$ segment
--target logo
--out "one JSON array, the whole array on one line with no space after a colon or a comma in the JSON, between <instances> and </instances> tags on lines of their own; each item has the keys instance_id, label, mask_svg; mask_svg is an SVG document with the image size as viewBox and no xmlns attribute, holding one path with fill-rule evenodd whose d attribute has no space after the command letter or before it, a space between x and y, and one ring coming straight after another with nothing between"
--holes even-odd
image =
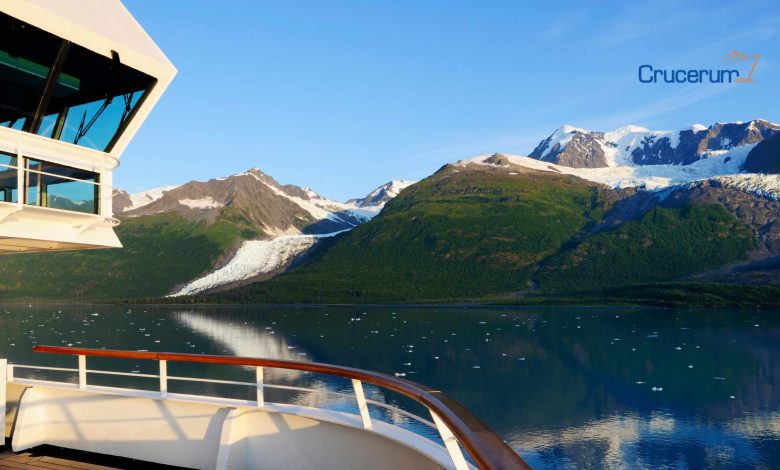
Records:
<instances>
[{"instance_id":1,"label":"logo","mask_svg":"<svg viewBox=\"0 0 780 470\"><path fill-rule=\"evenodd\" d=\"M739 77L734 81L737 83L753 83L752 77L761 54L755 54L751 56L747 56L745 52L740 52L736 50L733 50L724 57L724 62L729 63L749 62L749 59L753 59L752 64L750 67L747 77Z\"/></svg>"},{"instance_id":2,"label":"logo","mask_svg":"<svg viewBox=\"0 0 780 470\"><path fill-rule=\"evenodd\" d=\"M754 54L749 56L744 52L733 50L724 57L723 62L735 68L711 69L669 69L657 68L648 64L640 65L638 69L638 78L640 83L753 83L753 75L761 54Z\"/></svg>"}]
</instances>

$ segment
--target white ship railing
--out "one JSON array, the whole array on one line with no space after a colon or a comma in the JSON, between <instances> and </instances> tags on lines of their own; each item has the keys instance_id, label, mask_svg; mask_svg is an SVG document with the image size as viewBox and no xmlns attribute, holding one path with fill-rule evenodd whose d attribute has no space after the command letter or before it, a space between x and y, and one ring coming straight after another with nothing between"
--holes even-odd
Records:
<instances>
[{"instance_id":1,"label":"white ship railing","mask_svg":"<svg viewBox=\"0 0 780 470\"><path fill-rule=\"evenodd\" d=\"M0 416L5 416L6 394L6 383L34 386L51 386L71 388L86 391L126 396L226 404L274 410L281 404L265 402L265 390L276 390L322 394L356 402L363 428L371 430L375 419L369 412L370 405L404 417L438 433L456 470L464 470L470 467L461 450L465 449L477 467L490 469L529 468L521 458L498 436L456 402L438 391L410 381L379 373L353 368L317 363L270 359L170 353L162 353L46 346L35 346L34 351L39 352L72 355L78 356L78 368L12 364L0 359ZM324 389L266 383L265 368L310 372L351 379L353 394ZM251 382L168 375L168 361L255 367L255 381ZM254 400L240 400L202 395L171 393L168 387L170 381L192 382L249 387L253 388ZM87 356L158 361L159 374L111 371L87 368ZM364 382L411 398L428 409L432 419L427 419L393 405L366 398L363 386ZM159 387L155 391L93 385L88 383L88 374L153 379L159 380ZM17 377L16 370L32 370L73 373L78 377L76 383Z\"/></svg>"}]
</instances>

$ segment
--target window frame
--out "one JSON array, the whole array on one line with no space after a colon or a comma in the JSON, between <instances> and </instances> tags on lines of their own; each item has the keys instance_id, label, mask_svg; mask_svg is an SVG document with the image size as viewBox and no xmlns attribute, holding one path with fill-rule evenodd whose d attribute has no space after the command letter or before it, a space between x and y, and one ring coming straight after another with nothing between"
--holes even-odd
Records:
<instances>
[{"instance_id":1,"label":"window frame","mask_svg":"<svg viewBox=\"0 0 780 470\"><path fill-rule=\"evenodd\" d=\"M82 214L100 215L101 208L101 188L100 173L49 161L38 158L23 156L23 166L16 171L23 171L23 195L22 200L24 205L34 207L39 207ZM41 189L41 184L42 176L52 176L74 182L85 184L90 184L94 186L93 197L93 212L85 212L54 207L50 207L48 203L48 191L44 192ZM43 166L45 164L66 169L89 173L93 175L94 181L90 181L31 168L30 164L31 160ZM30 181L30 173L37 173L37 203L30 203L29 192L31 188Z\"/></svg>"}]
</instances>

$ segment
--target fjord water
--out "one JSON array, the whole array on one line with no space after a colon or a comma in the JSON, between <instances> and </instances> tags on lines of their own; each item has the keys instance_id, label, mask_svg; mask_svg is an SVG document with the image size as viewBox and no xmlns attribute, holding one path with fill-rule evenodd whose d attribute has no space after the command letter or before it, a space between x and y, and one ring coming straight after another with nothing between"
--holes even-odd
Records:
<instances>
[{"instance_id":1,"label":"fjord water","mask_svg":"<svg viewBox=\"0 0 780 470\"><path fill-rule=\"evenodd\" d=\"M0 355L16 363L75 367L75 358L31 353L34 344L286 358L348 365L394 374L440 389L463 404L496 431L535 468L775 468L780 460L780 313L768 311L604 309L600 308L503 309L336 307L269 307L35 306L0 306ZM168 373L253 382L252 370L235 367L170 364ZM273 372L271 382L349 390L347 383L312 378L309 374ZM155 374L154 363L90 360L89 367ZM298 391L287 398L302 404L324 404ZM368 395L404 404L399 400L372 389ZM173 391L192 391L193 384L172 384ZM90 374L90 382L111 383L109 378ZM154 387L154 380L137 380L134 386ZM249 390L224 392L250 397ZM207 386L201 393L216 392Z\"/></svg>"}]
</instances>

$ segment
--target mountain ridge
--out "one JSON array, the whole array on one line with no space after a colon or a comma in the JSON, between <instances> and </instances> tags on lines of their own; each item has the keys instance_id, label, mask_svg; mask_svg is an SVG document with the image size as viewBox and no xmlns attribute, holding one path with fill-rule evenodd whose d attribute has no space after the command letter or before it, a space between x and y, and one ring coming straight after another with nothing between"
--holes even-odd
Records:
<instances>
[{"instance_id":1,"label":"mountain ridge","mask_svg":"<svg viewBox=\"0 0 780 470\"><path fill-rule=\"evenodd\" d=\"M689 165L716 152L727 151L745 145L756 144L780 132L780 125L760 118L748 122L716 123L706 127L698 124L678 131L652 131L642 127L630 125L608 132L586 130L569 125L564 125L540 142L528 156L538 160L576 168L596 168L626 165Z\"/></svg>"}]
</instances>

